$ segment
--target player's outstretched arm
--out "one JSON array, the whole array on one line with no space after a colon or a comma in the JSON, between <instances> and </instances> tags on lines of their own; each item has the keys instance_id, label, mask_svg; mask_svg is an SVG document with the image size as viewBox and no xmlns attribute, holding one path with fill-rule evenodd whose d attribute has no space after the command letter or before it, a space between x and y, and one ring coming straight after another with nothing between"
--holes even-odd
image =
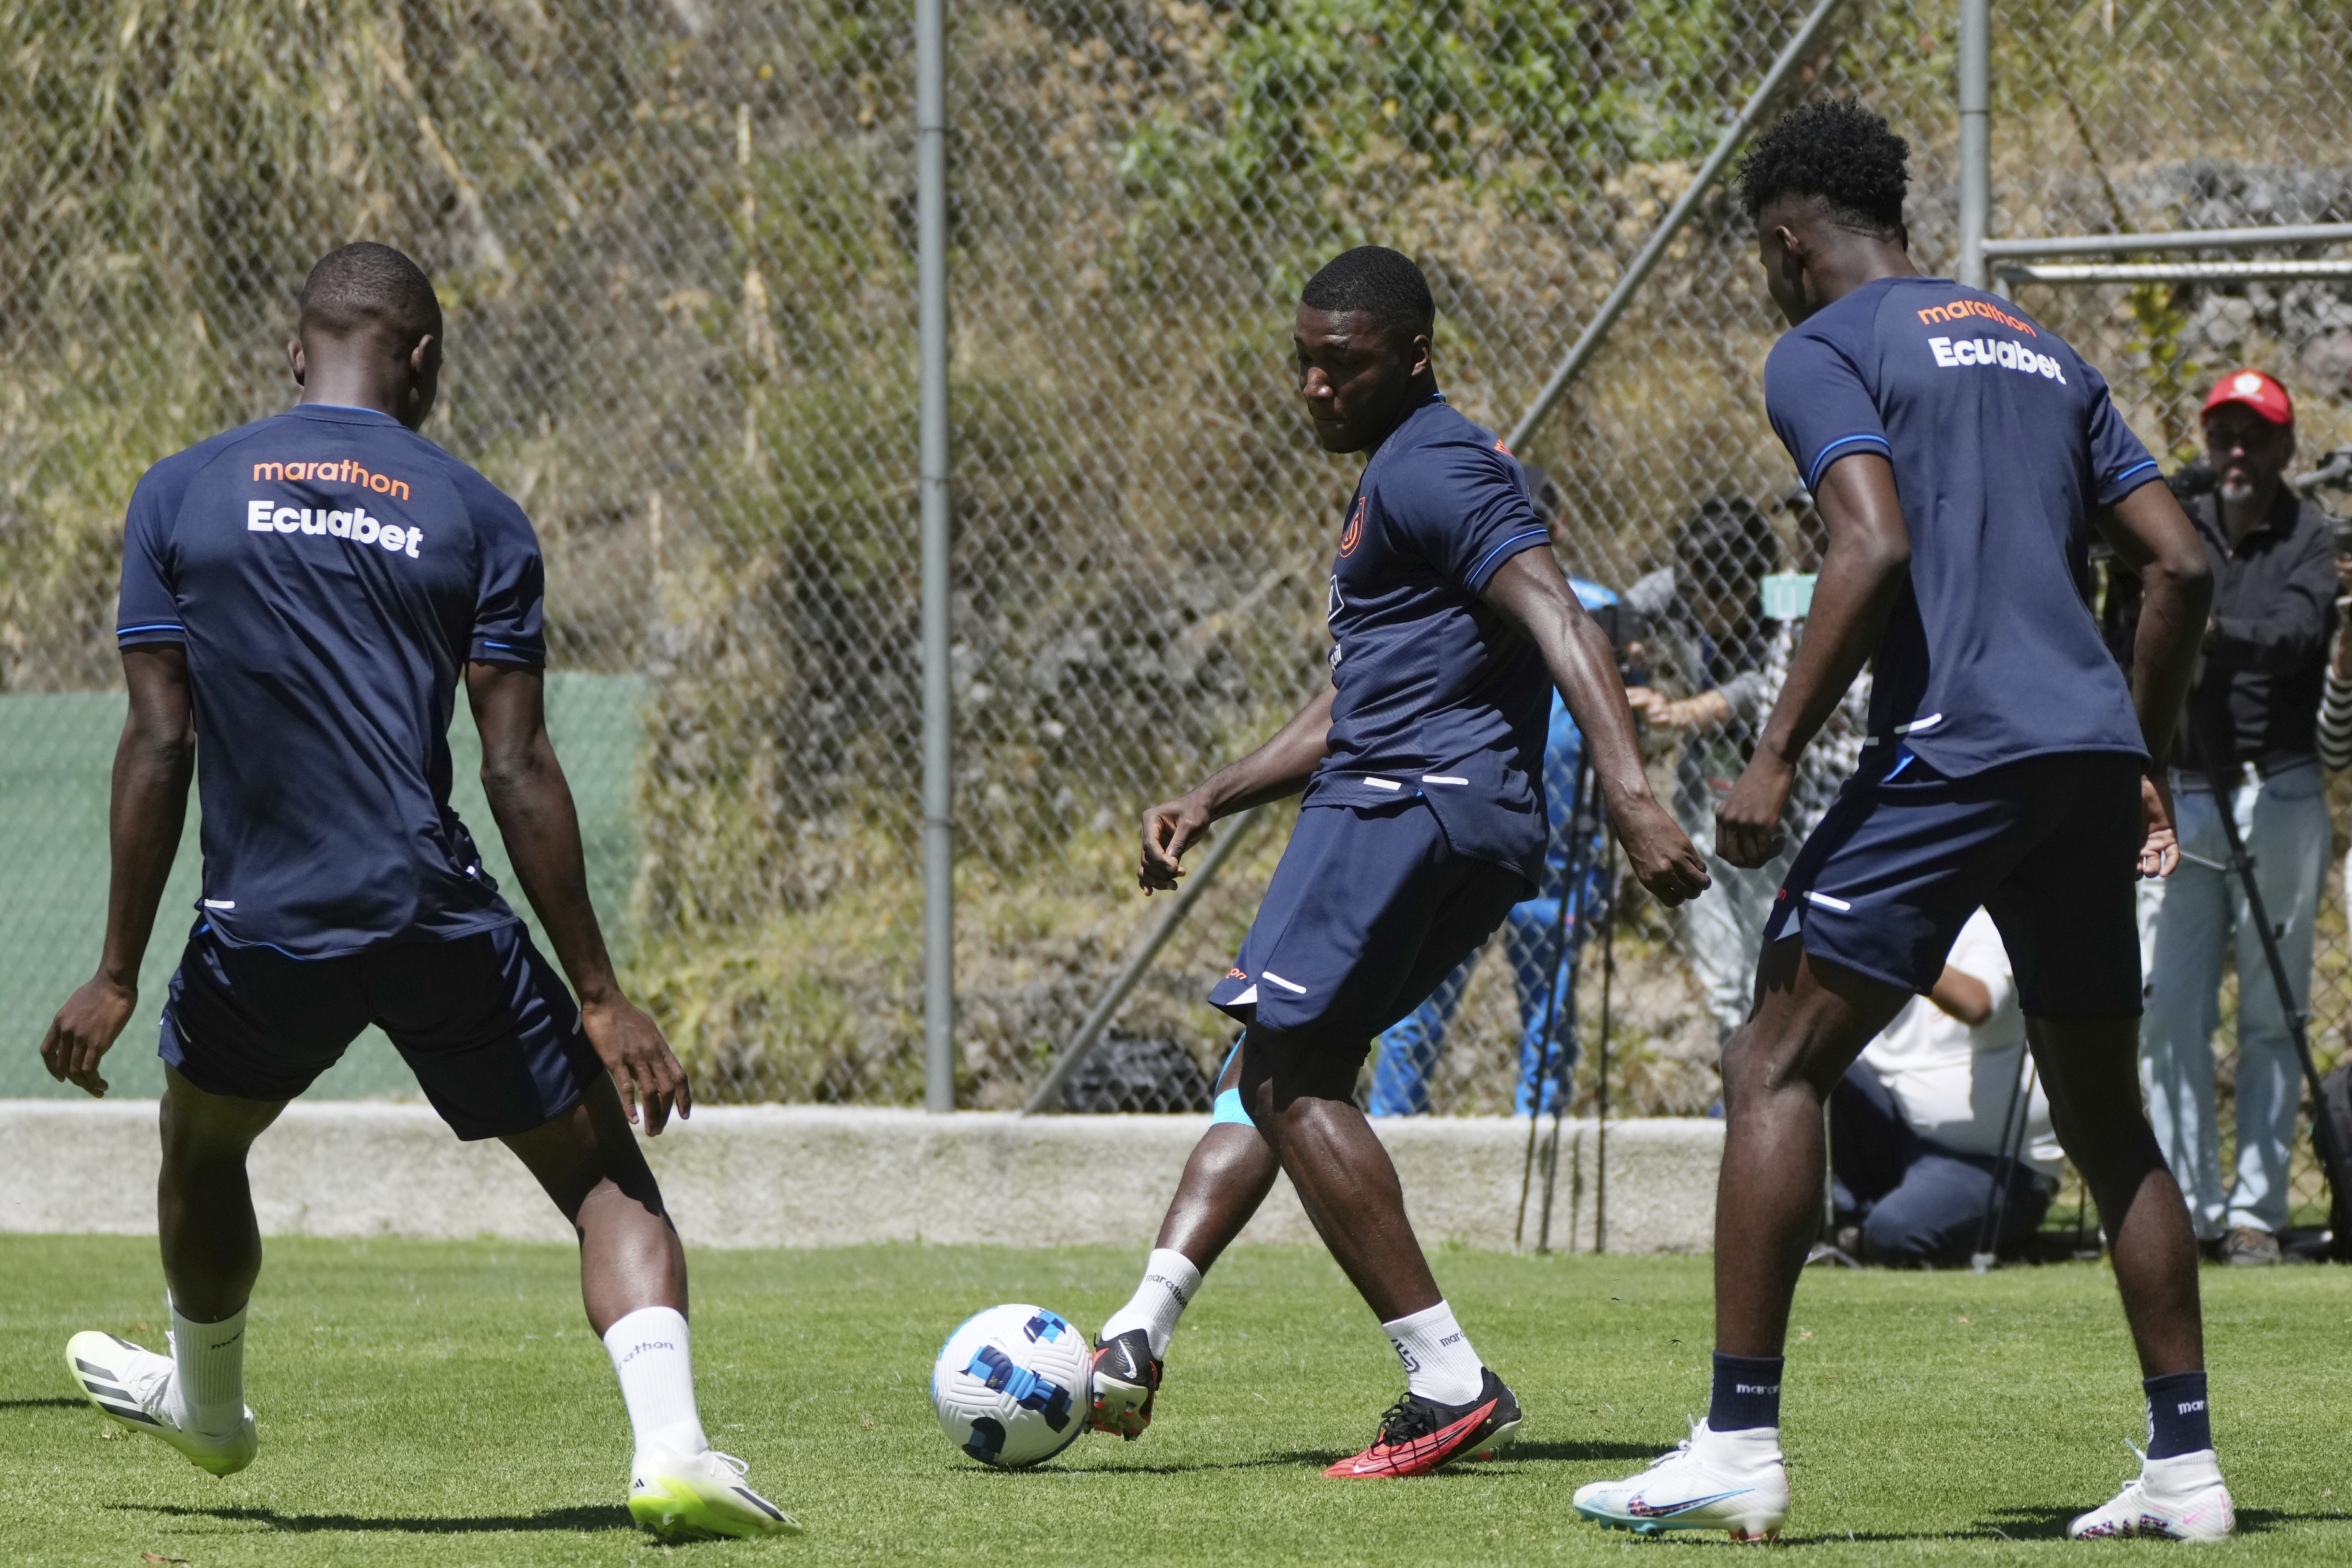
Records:
<instances>
[{"instance_id":1,"label":"player's outstretched arm","mask_svg":"<svg viewBox=\"0 0 2352 1568\"><path fill-rule=\"evenodd\" d=\"M1746 769L1717 810L1717 852L1736 866L1764 866L1780 848L1782 816L1801 752L1839 704L1877 645L1909 571L1910 543L1890 464L1880 455L1864 452L1838 459L1822 475L1814 498L1829 536L1803 633L1793 654L1791 668Z\"/></svg>"},{"instance_id":2,"label":"player's outstretched arm","mask_svg":"<svg viewBox=\"0 0 2352 1568\"><path fill-rule=\"evenodd\" d=\"M1178 861L1216 819L1300 791L1328 751L1328 738L1336 688L1327 685L1266 743L1178 798L1151 807L1143 816L1139 883L1146 893L1172 890L1183 872Z\"/></svg>"},{"instance_id":3,"label":"player's outstretched arm","mask_svg":"<svg viewBox=\"0 0 2352 1568\"><path fill-rule=\"evenodd\" d=\"M1535 643L1584 740L1605 800L1609 823L1626 851L1636 877L1662 903L1671 906L1696 896L1710 884L1704 861L1685 833L1655 800L1643 767L1628 702L1607 635L1580 605L1549 550L1531 548L1508 558L1488 581L1480 597Z\"/></svg>"},{"instance_id":4,"label":"player's outstretched arm","mask_svg":"<svg viewBox=\"0 0 2352 1568\"><path fill-rule=\"evenodd\" d=\"M2165 769L2206 626L2212 591L2210 561L2193 527L2165 484L2152 478L2095 518L2100 533L2142 580L2143 601L2130 674L2131 695L2150 760L2142 788L2147 831L2139 861L2143 877L2168 876L2178 864L2179 852Z\"/></svg>"},{"instance_id":5,"label":"player's outstretched arm","mask_svg":"<svg viewBox=\"0 0 2352 1568\"><path fill-rule=\"evenodd\" d=\"M468 698L483 744L482 783L518 877L581 1003L584 1031L610 1073L632 1123L642 1113L648 1135L661 1133L673 1108L681 1118L690 1115L690 1091L683 1069L653 1020L622 994L588 892L575 805L544 724L542 671L526 667L475 662L467 666Z\"/></svg>"},{"instance_id":6,"label":"player's outstretched arm","mask_svg":"<svg viewBox=\"0 0 2352 1568\"><path fill-rule=\"evenodd\" d=\"M109 1089L98 1068L137 1006L139 971L181 836L195 754L185 650L177 643L127 648L123 653L130 708L113 767L110 815L110 870L108 915L100 963L94 977L73 993L50 1025L40 1046L45 1067L54 1080L70 1081L96 1098Z\"/></svg>"}]
</instances>

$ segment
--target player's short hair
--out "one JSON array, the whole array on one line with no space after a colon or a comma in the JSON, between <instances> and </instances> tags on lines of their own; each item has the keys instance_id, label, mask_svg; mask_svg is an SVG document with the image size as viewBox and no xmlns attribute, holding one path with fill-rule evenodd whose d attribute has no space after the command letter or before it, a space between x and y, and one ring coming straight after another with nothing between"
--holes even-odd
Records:
<instances>
[{"instance_id":1,"label":"player's short hair","mask_svg":"<svg viewBox=\"0 0 2352 1568\"><path fill-rule=\"evenodd\" d=\"M1780 542L1768 518L1744 495L1708 499L1679 527L1675 542L1678 576L1684 585L1700 588L1717 597L1729 593L1743 597L1753 592L1760 580L1775 569L1780 557Z\"/></svg>"},{"instance_id":2,"label":"player's short hair","mask_svg":"<svg viewBox=\"0 0 2352 1568\"><path fill-rule=\"evenodd\" d=\"M329 337L348 337L373 328L408 343L426 335L440 336L443 328L440 306L427 275L408 256L389 246L363 241L342 246L322 257L309 273L300 295L300 326L305 332L315 329Z\"/></svg>"},{"instance_id":3,"label":"player's short hair","mask_svg":"<svg viewBox=\"0 0 2352 1568\"><path fill-rule=\"evenodd\" d=\"M1393 249L1367 246L1352 248L1333 258L1306 283L1299 299L1304 307L1335 313L1361 312L1370 315L1383 332L1405 338L1433 330L1434 313L1433 298L1423 274L1412 260Z\"/></svg>"},{"instance_id":4,"label":"player's short hair","mask_svg":"<svg viewBox=\"0 0 2352 1568\"><path fill-rule=\"evenodd\" d=\"M1738 175L1742 203L1751 220L1779 197L1790 194L1818 197L1841 226L1885 236L1903 234L1903 204L1907 186L1907 141L1894 132L1883 117L1851 99L1831 99L1803 105L1789 112L1760 136L1741 163Z\"/></svg>"}]
</instances>

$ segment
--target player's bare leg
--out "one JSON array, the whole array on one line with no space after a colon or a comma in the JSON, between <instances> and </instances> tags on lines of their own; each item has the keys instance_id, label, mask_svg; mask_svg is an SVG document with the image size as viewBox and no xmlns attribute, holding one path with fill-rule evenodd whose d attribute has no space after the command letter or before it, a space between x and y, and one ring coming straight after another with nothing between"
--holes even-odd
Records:
<instances>
[{"instance_id":1,"label":"player's bare leg","mask_svg":"<svg viewBox=\"0 0 2352 1568\"><path fill-rule=\"evenodd\" d=\"M1241 1058L1243 1103L1270 1144L1333 1257L1381 1322L1408 1374L1408 1393L1385 1415L1372 1446L1326 1471L1332 1477L1367 1478L1419 1475L1456 1458L1486 1454L1512 1436L1522 1417L1514 1395L1479 1359L1440 1291L1409 1222L1394 1166L1352 1097L1360 1058L1253 1024L1244 1038Z\"/></svg>"},{"instance_id":2,"label":"player's bare leg","mask_svg":"<svg viewBox=\"0 0 2352 1568\"><path fill-rule=\"evenodd\" d=\"M1820 1218L1825 1155L1822 1106L1860 1051L1911 998L1897 988L1804 955L1801 939L1792 937L1766 946L1760 958L1756 1011L1726 1045L1722 1062L1727 1134L1719 1178L1715 1232L1716 1349L1724 1354L1777 1358L1782 1352L1790 1305Z\"/></svg>"},{"instance_id":3,"label":"player's bare leg","mask_svg":"<svg viewBox=\"0 0 2352 1568\"><path fill-rule=\"evenodd\" d=\"M1714 1392L1707 1418L1695 1427L1691 1438L1649 1469L1622 1480L1590 1483L1574 1495L1577 1511L1604 1526L1646 1532L1688 1528L1724 1529L1738 1540L1775 1536L1787 1514L1789 1490L1777 1425L1781 1357L1791 1300L1820 1220L1825 1157L1822 1105L1863 1048L1910 1000L1907 992L1838 965L1812 959L1793 936L1766 946L1760 958L1755 1009L1725 1048L1723 1062L1727 1134L1717 1200L1715 1270L1717 1318Z\"/></svg>"},{"instance_id":4,"label":"player's bare leg","mask_svg":"<svg viewBox=\"0 0 2352 1568\"><path fill-rule=\"evenodd\" d=\"M2151 1439L2141 1470L2109 1503L2073 1521L2068 1532L2074 1537L2147 1534L2217 1540L2234 1530L2234 1509L2213 1451L2207 1403L2197 1252L2189 1212L2142 1109L2137 1069L2139 1019L2122 1017L2028 1020L2029 1039L2051 1099L2053 1130L2091 1190L2110 1244L2116 1279L2140 1364L2150 1411Z\"/></svg>"},{"instance_id":5,"label":"player's bare leg","mask_svg":"<svg viewBox=\"0 0 2352 1568\"><path fill-rule=\"evenodd\" d=\"M1257 1128L1229 1123L1214 1124L1193 1148L1155 1241L1155 1248L1181 1252L1201 1274L1208 1270L1261 1207L1281 1168L1273 1146ZM1240 1061L1237 1054L1221 1074L1215 1088L1219 1095L1239 1085Z\"/></svg>"},{"instance_id":6,"label":"player's bare leg","mask_svg":"<svg viewBox=\"0 0 2352 1568\"><path fill-rule=\"evenodd\" d=\"M621 1385L635 1438L628 1507L636 1521L666 1537L758 1536L797 1531L796 1521L745 1483L742 1461L712 1451L701 1425L694 1392L687 1321L688 1288L683 1249L610 1079L599 1074L585 1085L580 1102L538 1127L503 1138L575 1228L581 1246L583 1300L589 1320L606 1345Z\"/></svg>"},{"instance_id":7,"label":"player's bare leg","mask_svg":"<svg viewBox=\"0 0 2352 1568\"><path fill-rule=\"evenodd\" d=\"M1263 1204L1280 1169L1271 1145L1254 1124L1220 1120L1213 1124L1191 1153L1135 1295L1107 1322L1097 1341L1090 1380L1092 1427L1133 1440L1150 1424L1170 1338L1205 1274ZM1223 1066L1214 1088L1219 1102L1238 1092L1239 1053L1234 1051Z\"/></svg>"},{"instance_id":8,"label":"player's bare leg","mask_svg":"<svg viewBox=\"0 0 2352 1568\"><path fill-rule=\"evenodd\" d=\"M163 1155L158 1181L159 1241L171 1297L172 1352L162 1355L100 1332L73 1334L67 1346L67 1364L92 1404L119 1425L156 1437L212 1474L226 1476L250 1465L258 1448L255 1420L243 1400L242 1373L247 1307L261 1266L262 1249L245 1164L251 1144L283 1110L284 1102L258 1102L212 1094L198 1089L168 1062L160 1118Z\"/></svg>"},{"instance_id":9,"label":"player's bare leg","mask_svg":"<svg viewBox=\"0 0 2352 1568\"><path fill-rule=\"evenodd\" d=\"M598 1075L573 1107L538 1127L502 1140L524 1163L580 1237L583 1306L593 1327L601 1337L626 1314L646 1308L666 1308L684 1316L688 1307L687 1275L682 1246L664 1209L656 1183L636 1144L610 1079Z\"/></svg>"},{"instance_id":10,"label":"player's bare leg","mask_svg":"<svg viewBox=\"0 0 2352 1568\"><path fill-rule=\"evenodd\" d=\"M1402 1191L1391 1160L1352 1097L1360 1062L1350 1057L1254 1025L1244 1038L1241 1063L1243 1102L1291 1178L1308 1217L1350 1281L1382 1322L1403 1318L1434 1306L1443 1299L1405 1213Z\"/></svg>"},{"instance_id":11,"label":"player's bare leg","mask_svg":"<svg viewBox=\"0 0 2352 1568\"><path fill-rule=\"evenodd\" d=\"M190 1319L211 1323L244 1312L261 1267L262 1249L246 1166L250 1145L278 1116L287 1103L252 1101L208 1093L191 1083L174 1066L165 1063L166 1088L159 1109L163 1159L158 1183L159 1239L164 1272L175 1308Z\"/></svg>"},{"instance_id":12,"label":"player's bare leg","mask_svg":"<svg viewBox=\"0 0 2352 1568\"><path fill-rule=\"evenodd\" d=\"M2110 1242L2115 1277L2145 1378L2204 1369L2197 1250L2185 1204L2142 1109L2137 1068L2139 1019L2123 1018L2056 1020L2028 1019L2029 1037L2051 1102L2053 1130L2090 1189Z\"/></svg>"}]
</instances>

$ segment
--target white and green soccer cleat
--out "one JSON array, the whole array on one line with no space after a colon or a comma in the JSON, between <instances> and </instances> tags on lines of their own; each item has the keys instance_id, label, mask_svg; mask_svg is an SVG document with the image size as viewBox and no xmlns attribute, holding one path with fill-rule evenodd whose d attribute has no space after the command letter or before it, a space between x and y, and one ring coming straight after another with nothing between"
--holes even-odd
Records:
<instances>
[{"instance_id":1,"label":"white and green soccer cleat","mask_svg":"<svg viewBox=\"0 0 2352 1568\"><path fill-rule=\"evenodd\" d=\"M656 1448L639 1450L633 1464L628 1510L637 1524L665 1540L763 1537L800 1532L799 1522L745 1484L746 1462L711 1449L688 1457Z\"/></svg>"},{"instance_id":2,"label":"white and green soccer cleat","mask_svg":"<svg viewBox=\"0 0 2352 1568\"><path fill-rule=\"evenodd\" d=\"M196 1467L222 1478L247 1468L257 1452L257 1433L252 1410L245 1408L237 1431L221 1437L183 1429L173 1415L171 1395L175 1368L173 1360L108 1333L86 1331L71 1336L65 1350L68 1367L91 1405L118 1425L152 1436L179 1451Z\"/></svg>"},{"instance_id":3,"label":"white and green soccer cleat","mask_svg":"<svg viewBox=\"0 0 2352 1568\"><path fill-rule=\"evenodd\" d=\"M1670 1530L1724 1530L1736 1541L1759 1541L1776 1538L1789 1507L1788 1478L1775 1427L1717 1434L1703 1420L1694 1424L1692 1435L1643 1473L1620 1481L1593 1482L1577 1490L1571 1503L1577 1512L1604 1527L1652 1536Z\"/></svg>"}]
</instances>

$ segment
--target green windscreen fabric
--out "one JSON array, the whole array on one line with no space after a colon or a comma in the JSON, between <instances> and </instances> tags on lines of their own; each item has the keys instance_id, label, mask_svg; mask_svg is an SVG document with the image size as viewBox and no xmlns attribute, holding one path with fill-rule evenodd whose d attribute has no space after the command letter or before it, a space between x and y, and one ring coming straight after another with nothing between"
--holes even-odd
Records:
<instances>
[{"instance_id":1,"label":"green windscreen fabric","mask_svg":"<svg viewBox=\"0 0 2352 1568\"><path fill-rule=\"evenodd\" d=\"M50 1081L38 1058L39 1041L57 1007L95 967L104 930L109 868L108 821L111 767L126 701L118 694L0 694L0 1097L79 1097L80 1090ZM636 853L630 813L631 777L642 733L643 679L635 675L557 674L547 682L548 724L578 806L591 893L610 943L620 946ZM139 1010L103 1067L113 1097L152 1097L162 1091L155 1022L194 915L199 890L198 813L192 788L187 824L142 973ZM483 849L485 865L540 939L479 787L479 738L462 701L451 732L456 779L454 804ZM417 1097L415 1082L387 1040L371 1029L310 1092L336 1098Z\"/></svg>"}]
</instances>

